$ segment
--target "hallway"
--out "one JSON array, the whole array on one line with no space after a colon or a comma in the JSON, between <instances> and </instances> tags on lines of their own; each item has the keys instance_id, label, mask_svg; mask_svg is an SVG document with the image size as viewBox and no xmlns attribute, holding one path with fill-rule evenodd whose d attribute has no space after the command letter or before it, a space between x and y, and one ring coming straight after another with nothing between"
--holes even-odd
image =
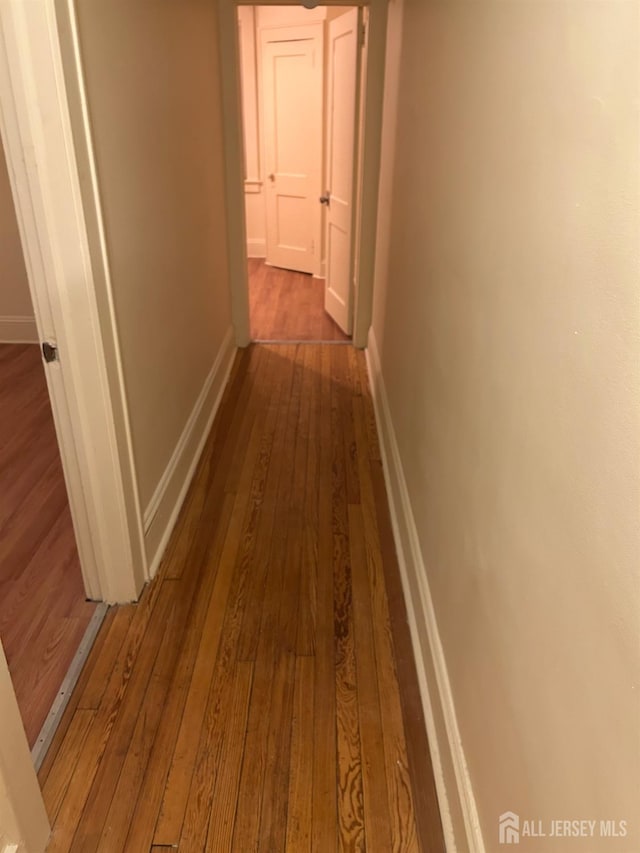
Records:
<instances>
[{"instance_id":1,"label":"hallway","mask_svg":"<svg viewBox=\"0 0 640 853\"><path fill-rule=\"evenodd\" d=\"M390 525L364 354L346 346L254 346L239 353L214 426L160 571L138 604L110 610L39 775L53 829L49 851L147 851L173 847L185 851L310 850L441 851L444 845Z\"/></svg>"}]
</instances>

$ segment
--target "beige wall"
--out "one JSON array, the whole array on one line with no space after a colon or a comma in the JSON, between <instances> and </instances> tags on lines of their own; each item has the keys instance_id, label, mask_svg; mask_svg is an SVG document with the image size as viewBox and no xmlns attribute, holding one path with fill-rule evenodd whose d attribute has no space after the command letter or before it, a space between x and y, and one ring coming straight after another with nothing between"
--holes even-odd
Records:
<instances>
[{"instance_id":1,"label":"beige wall","mask_svg":"<svg viewBox=\"0 0 640 853\"><path fill-rule=\"evenodd\" d=\"M77 0L78 27L103 210L142 509L148 506L230 327L218 56L216 6L199 0L95 3Z\"/></svg>"},{"instance_id":2,"label":"beige wall","mask_svg":"<svg viewBox=\"0 0 640 853\"><path fill-rule=\"evenodd\" d=\"M534 851L640 850L640 584L640 347L639 232L640 82L637 45L640 34L638 4L625 2L432 2L405 0L398 89L388 93L378 272L373 331L445 657L462 741L487 851L498 851L497 816L508 809L533 819L627 819L632 837L622 840L522 839L518 849ZM392 0L392 28L399 17L399 0ZM390 130L397 105L397 135Z\"/></svg>"},{"instance_id":3,"label":"beige wall","mask_svg":"<svg viewBox=\"0 0 640 853\"><path fill-rule=\"evenodd\" d=\"M4 152L0 144L0 254L1 260L0 283L0 340L14 340L12 330L19 336L28 333L31 340L35 334L34 314L30 294L23 254Z\"/></svg>"}]
</instances>

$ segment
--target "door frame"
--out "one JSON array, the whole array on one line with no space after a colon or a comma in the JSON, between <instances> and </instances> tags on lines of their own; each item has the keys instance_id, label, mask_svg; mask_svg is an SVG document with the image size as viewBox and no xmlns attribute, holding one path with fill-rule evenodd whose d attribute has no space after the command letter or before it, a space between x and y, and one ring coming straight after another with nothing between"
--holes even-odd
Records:
<instances>
[{"instance_id":1,"label":"door frame","mask_svg":"<svg viewBox=\"0 0 640 853\"><path fill-rule=\"evenodd\" d=\"M60 31L53 0L30 3L0 0L0 125L40 342L51 341L58 349L59 360L47 365L45 370L85 588L89 598L110 603L136 600L146 579L146 565L128 417L110 283L98 268L107 259L93 256L80 180L78 151L72 133L71 102L65 82ZM73 8L69 0L69 42L64 44L65 58L72 58L83 112L79 128L86 141L92 185L95 178L74 23Z\"/></svg>"},{"instance_id":2,"label":"door frame","mask_svg":"<svg viewBox=\"0 0 640 853\"><path fill-rule=\"evenodd\" d=\"M380 162L388 0L360 0L354 3L343 0L321 0L318 5L331 6L355 5L368 8L366 59L366 80L363 109L363 137L360 144L361 157L359 187L354 199L358 220L353 236L352 254L355 260L353 343L357 348L365 348L372 316L373 290ZM238 346L245 347L251 342L250 333L244 190L243 146L239 51L237 33L237 7L244 5L256 5L243 0L219 0L219 46L221 66L226 181L225 188L228 228L228 243L232 317ZM257 5L299 5L299 0L264 0Z\"/></svg>"},{"instance_id":3,"label":"door frame","mask_svg":"<svg viewBox=\"0 0 640 853\"><path fill-rule=\"evenodd\" d=\"M0 642L0 717L2 724L0 731L0 850L18 850L22 853L40 853L45 850L50 833L50 825L34 768L3 649ZM11 844L17 844L17 848L12 848Z\"/></svg>"}]
</instances>

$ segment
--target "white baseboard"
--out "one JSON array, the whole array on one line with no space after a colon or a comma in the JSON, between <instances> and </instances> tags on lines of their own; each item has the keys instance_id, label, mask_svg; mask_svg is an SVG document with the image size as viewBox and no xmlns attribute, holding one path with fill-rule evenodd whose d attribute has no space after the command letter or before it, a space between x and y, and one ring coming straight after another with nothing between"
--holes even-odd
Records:
<instances>
[{"instance_id":1,"label":"white baseboard","mask_svg":"<svg viewBox=\"0 0 640 853\"><path fill-rule=\"evenodd\" d=\"M160 563L209 433L231 370L236 350L233 329L229 328L213 365L166 468L144 513L145 547L150 579L154 576Z\"/></svg>"},{"instance_id":2,"label":"white baseboard","mask_svg":"<svg viewBox=\"0 0 640 853\"><path fill-rule=\"evenodd\" d=\"M39 339L35 319L28 316L0 316L0 343L39 343Z\"/></svg>"},{"instance_id":3,"label":"white baseboard","mask_svg":"<svg viewBox=\"0 0 640 853\"><path fill-rule=\"evenodd\" d=\"M474 853L484 853L485 848L479 823L475 801L459 731L447 668L412 509L390 411L374 334L371 329L366 353L393 529L426 724L447 851L470 851Z\"/></svg>"},{"instance_id":4,"label":"white baseboard","mask_svg":"<svg viewBox=\"0 0 640 853\"><path fill-rule=\"evenodd\" d=\"M247 258L266 258L266 239L248 238L247 241Z\"/></svg>"}]
</instances>

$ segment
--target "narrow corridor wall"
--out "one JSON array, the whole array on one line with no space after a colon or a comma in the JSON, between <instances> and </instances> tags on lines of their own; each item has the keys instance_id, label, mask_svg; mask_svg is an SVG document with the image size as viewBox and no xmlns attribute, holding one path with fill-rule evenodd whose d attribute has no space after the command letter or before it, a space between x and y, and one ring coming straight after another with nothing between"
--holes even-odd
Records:
<instances>
[{"instance_id":1,"label":"narrow corridor wall","mask_svg":"<svg viewBox=\"0 0 640 853\"><path fill-rule=\"evenodd\" d=\"M178 492L186 473L180 457L189 441L199 441L192 427L204 428L220 374L214 376L232 342L229 287L217 13L216 4L196 0L98 4L85 0L76 0L78 34L100 195L141 505L146 527L152 524L175 475ZM170 498L173 512L177 492Z\"/></svg>"},{"instance_id":2,"label":"narrow corridor wall","mask_svg":"<svg viewBox=\"0 0 640 853\"><path fill-rule=\"evenodd\" d=\"M625 838L582 839L521 838L519 850L632 851L640 848L640 576L640 293L637 273L640 256L640 76L638 72L639 6L628 2L436 2L390 0L390 41L374 316L369 349L378 393L387 407L387 453L391 473L406 490L409 512L396 511L407 532L404 558L416 616L415 637L430 635L432 655L441 669L430 681L444 779L452 805L449 821L460 849L499 850L498 816L508 810L543 823L548 834L552 818L627 821ZM474 831L472 799L477 807L480 832ZM456 722L462 750L453 742Z\"/></svg>"}]
</instances>

